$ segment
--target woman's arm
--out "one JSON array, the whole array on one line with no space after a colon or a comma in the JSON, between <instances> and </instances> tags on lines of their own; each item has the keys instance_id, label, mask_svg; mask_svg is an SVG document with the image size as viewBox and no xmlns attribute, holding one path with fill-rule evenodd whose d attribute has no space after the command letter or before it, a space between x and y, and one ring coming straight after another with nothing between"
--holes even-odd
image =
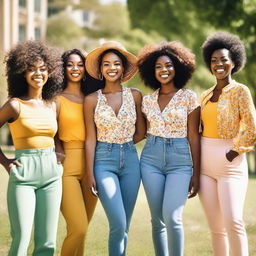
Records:
<instances>
[{"instance_id":1,"label":"woman's arm","mask_svg":"<svg viewBox=\"0 0 256 256\"><path fill-rule=\"evenodd\" d=\"M255 108L249 88L248 88L244 86L240 88L240 92L238 97L238 101L240 121L240 127L242 127L236 137L233 139L234 145L230 151L226 154L227 160L232 161L238 154L246 152L253 150L254 145L256 142L256 115Z\"/></svg>"},{"instance_id":2,"label":"woman's arm","mask_svg":"<svg viewBox=\"0 0 256 256\"><path fill-rule=\"evenodd\" d=\"M194 196L198 193L200 184L199 182L200 174L200 156L201 152L200 137L199 131L200 119L200 107L198 107L189 114L188 119L188 139L190 146L193 164L193 175L190 182L189 191L189 198L195 197Z\"/></svg>"},{"instance_id":3,"label":"woman's arm","mask_svg":"<svg viewBox=\"0 0 256 256\"><path fill-rule=\"evenodd\" d=\"M96 181L95 183L93 168L94 170L94 160L96 144L97 141L96 128L94 121L94 113L97 102L97 93L93 93L85 97L84 104L84 115L86 131L85 149L86 169L88 184L94 196L97 196Z\"/></svg>"},{"instance_id":4,"label":"woman's arm","mask_svg":"<svg viewBox=\"0 0 256 256\"><path fill-rule=\"evenodd\" d=\"M140 91L136 89L132 89L132 93L134 98L136 109L136 115L137 117L135 127L136 125L136 127L135 133L133 137L134 144L138 143L139 142L145 138L146 130L146 121L142 113L141 109L142 99L142 95Z\"/></svg>"},{"instance_id":5,"label":"woman's arm","mask_svg":"<svg viewBox=\"0 0 256 256\"><path fill-rule=\"evenodd\" d=\"M65 154L62 142L59 138L58 133L59 132L57 132L54 138L55 146L55 151L57 159L57 161L59 164L63 164L63 163L65 159Z\"/></svg>"},{"instance_id":6,"label":"woman's arm","mask_svg":"<svg viewBox=\"0 0 256 256\"><path fill-rule=\"evenodd\" d=\"M59 137L58 132L57 132L54 138L55 145L55 149L57 160L57 162L62 164L64 162L65 158L65 154L62 141L61 141ZM54 100L56 111L56 118L58 122L60 121L58 121L60 110L60 101L59 97L55 97L57 98Z\"/></svg>"},{"instance_id":7,"label":"woman's arm","mask_svg":"<svg viewBox=\"0 0 256 256\"><path fill-rule=\"evenodd\" d=\"M0 108L0 127L2 127L7 121L12 122L16 120L18 118L19 114L19 104L16 99L12 99L8 101ZM8 159L4 154L0 148L0 164L2 164L9 174L10 168L11 168L13 164L19 166L21 166L21 164L17 161L14 159Z\"/></svg>"}]
</instances>

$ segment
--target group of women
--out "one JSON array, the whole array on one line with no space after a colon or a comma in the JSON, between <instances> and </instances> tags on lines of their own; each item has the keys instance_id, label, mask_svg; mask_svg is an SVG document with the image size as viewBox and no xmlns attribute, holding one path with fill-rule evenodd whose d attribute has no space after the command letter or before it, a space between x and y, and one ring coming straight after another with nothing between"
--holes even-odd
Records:
<instances>
[{"instance_id":1,"label":"group of women","mask_svg":"<svg viewBox=\"0 0 256 256\"><path fill-rule=\"evenodd\" d=\"M80 50L73 49L60 54L56 49L36 41L21 42L6 55L6 64L9 99L0 109L0 126L8 122L15 148L15 159L10 159L0 151L0 162L10 174L7 195L12 240L9 256L26 256L32 228L34 222L34 255L53 255L55 251L59 208L66 220L67 232L61 251L61 256L83 256L85 235L99 197L109 222L109 256L125 256L129 228L141 180L146 194L151 215L153 244L156 256L182 256L184 252L184 234L182 222L182 212L187 199L199 195L212 233L213 255L218 256L229 256L229 249L233 256L248 256L248 243L243 218L243 209L248 177L245 152L252 150L256 139L256 119L255 110L249 88L233 80L232 75L242 69L246 59L244 45L237 36L224 32L218 32L208 37L202 47L205 63L216 80L215 85L203 93L200 104L194 91L184 88L195 69L195 55L178 41L158 43L145 46L137 57L128 51L119 42L108 42L95 49L85 56ZM153 93L143 97L139 90L125 87L122 83L132 78L138 72L146 86L152 89ZM139 159L134 145L146 137L146 142Z\"/></svg>"}]
</instances>

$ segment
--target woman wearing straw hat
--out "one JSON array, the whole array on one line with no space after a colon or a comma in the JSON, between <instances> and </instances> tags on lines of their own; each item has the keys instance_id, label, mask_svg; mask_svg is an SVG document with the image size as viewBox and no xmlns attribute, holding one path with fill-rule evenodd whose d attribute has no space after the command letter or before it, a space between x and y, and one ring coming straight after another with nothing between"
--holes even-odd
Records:
<instances>
[{"instance_id":1,"label":"woman wearing straw hat","mask_svg":"<svg viewBox=\"0 0 256 256\"><path fill-rule=\"evenodd\" d=\"M148 135L147 141L141 155L141 166L142 180L148 201L151 214L152 224L152 234L156 256L182 256L184 253L184 234L182 222L182 214L184 206L188 197L193 197L197 194L199 187L200 153L200 141L199 130L200 110L196 95L194 92L184 87L191 77L195 67L195 56L177 40L172 42L164 42L160 44L147 45L140 51L138 64L140 75L145 84L155 91L151 94L143 97L142 110L146 117L148 125L147 131Z\"/></svg>"},{"instance_id":2,"label":"woman wearing straw hat","mask_svg":"<svg viewBox=\"0 0 256 256\"><path fill-rule=\"evenodd\" d=\"M87 165L88 182L93 195L98 196L103 206L108 219L110 228L109 241L109 255L114 256L125 255L129 227L132 214L135 204L140 183L140 174L139 161L134 143L136 143L143 139L145 135L145 126L143 117L141 111L141 103L142 97L140 91L122 86L121 83L126 81L133 77L137 71L136 63L137 59L134 55L130 53L118 42L107 42L100 47L95 49L87 55L86 62L86 69L91 76L97 79L104 81L104 88L85 97L84 107L86 130L87 135L85 144Z\"/></svg>"}]
</instances>

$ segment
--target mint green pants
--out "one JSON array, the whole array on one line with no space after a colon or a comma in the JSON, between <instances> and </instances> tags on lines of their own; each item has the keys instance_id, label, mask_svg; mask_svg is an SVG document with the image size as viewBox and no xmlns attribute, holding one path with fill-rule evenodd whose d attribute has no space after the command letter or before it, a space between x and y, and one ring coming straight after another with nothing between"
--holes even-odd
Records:
<instances>
[{"instance_id":1,"label":"mint green pants","mask_svg":"<svg viewBox=\"0 0 256 256\"><path fill-rule=\"evenodd\" d=\"M50 256L54 255L56 244L57 229L62 190L61 175L62 177L62 166L57 164L55 152L53 148L45 149L33 149L15 150L16 159L22 164L22 167L15 166L11 167L7 195L7 201L11 230L12 242L8 256L26 256L31 234L33 224L34 222L34 250L33 255L40 256Z\"/></svg>"}]
</instances>

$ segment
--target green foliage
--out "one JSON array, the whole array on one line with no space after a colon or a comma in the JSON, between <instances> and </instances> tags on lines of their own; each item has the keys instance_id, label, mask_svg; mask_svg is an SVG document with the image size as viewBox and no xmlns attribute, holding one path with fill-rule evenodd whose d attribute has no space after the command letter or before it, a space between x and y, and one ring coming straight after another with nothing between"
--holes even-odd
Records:
<instances>
[{"instance_id":1,"label":"green foliage","mask_svg":"<svg viewBox=\"0 0 256 256\"><path fill-rule=\"evenodd\" d=\"M48 42L56 46L61 47L65 49L69 49L73 47L75 47L80 48L79 39L83 34L83 31L74 21L69 18L67 18L64 13L63 15L53 16L54 17L48 19L47 33L46 37Z\"/></svg>"},{"instance_id":2,"label":"green foliage","mask_svg":"<svg viewBox=\"0 0 256 256\"><path fill-rule=\"evenodd\" d=\"M154 31L154 32L163 37L168 41L177 40L181 41L185 46L189 48L195 53L197 65L198 68L188 86L199 92L204 88L208 87L213 84L209 71L204 66L201 56L201 51L200 47L208 32L213 30L211 26L205 26L197 17L197 13L193 8L189 1L171 0L158 0L153 2L149 0L135 1L137 0L128 0L128 8L130 12L131 23L133 27L145 30L147 34ZM146 5L146 11L144 10Z\"/></svg>"},{"instance_id":3,"label":"green foliage","mask_svg":"<svg viewBox=\"0 0 256 256\"><path fill-rule=\"evenodd\" d=\"M95 29L94 30L95 36L102 37L111 37L120 36L130 29L130 25L128 12L126 7L123 5L119 3L114 3L112 4L99 6L95 11L96 11Z\"/></svg>"},{"instance_id":4,"label":"green foliage","mask_svg":"<svg viewBox=\"0 0 256 256\"><path fill-rule=\"evenodd\" d=\"M255 74L256 66L255 60L256 58L256 17L256 0L219 0L216 7L216 1L212 0L209 1L197 0L190 1L193 6L194 10L198 13L198 18L207 24L210 24L219 30L221 29L226 30L239 35L244 42L246 47L247 55L247 64L245 68L238 77L239 77L240 81L248 85L251 89L255 96L256 78L256 72Z\"/></svg>"},{"instance_id":5,"label":"green foliage","mask_svg":"<svg viewBox=\"0 0 256 256\"><path fill-rule=\"evenodd\" d=\"M202 60L200 47L207 36L217 30L226 30L239 35L245 43L247 52L247 66L243 71L236 76L240 81L248 85L254 90L256 78L256 61L255 63L256 55L256 0L210 0L206 1L202 0L192 0L188 1L172 0L143 0L139 1L135 0L129 0L127 1L131 19L131 23L133 27L142 29L146 31L156 31L161 35L165 36L169 40L173 40L177 39L181 41L195 53L197 57L197 69L190 84L200 86L209 86L213 81L209 73L207 73Z\"/></svg>"}]
</instances>

